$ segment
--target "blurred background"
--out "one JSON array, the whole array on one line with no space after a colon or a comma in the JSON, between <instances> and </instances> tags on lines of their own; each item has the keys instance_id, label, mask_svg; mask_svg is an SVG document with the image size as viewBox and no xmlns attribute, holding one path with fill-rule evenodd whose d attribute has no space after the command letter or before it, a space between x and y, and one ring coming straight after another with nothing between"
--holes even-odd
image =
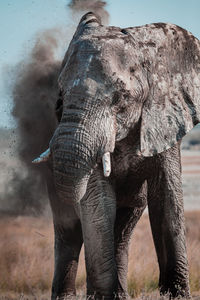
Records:
<instances>
[{"instance_id":1,"label":"blurred background","mask_svg":"<svg viewBox=\"0 0 200 300\"><path fill-rule=\"evenodd\" d=\"M55 103L58 97L57 78L62 59L75 30L81 16L88 11L94 11L100 15L104 24L123 27L131 27L156 22L168 22L176 24L192 32L196 37L200 39L200 20L199 16L200 0L110 0L104 1L96 0L4 0L0 2L0 34L1 38L0 59L0 189L0 278L4 278L0 283L0 292L9 293L8 299L12 299L12 292L27 293L33 296L39 289L41 293L49 293L53 269L53 231L45 184L42 167L32 165L31 161L46 149L56 126L54 110ZM184 200L186 212L186 228L189 247L192 292L199 294L200 288L200 262L196 260L200 253L200 212L200 180L200 127L198 124L183 140L182 144L183 182ZM153 291L157 286L158 270L148 222L148 217L146 214L138 225L131 252L129 274L129 291L132 296L137 296L143 291ZM82 289L85 283L85 273L82 253L77 285ZM149 254L149 246L152 250L152 255ZM41 259L43 265L40 269Z\"/></svg>"}]
</instances>

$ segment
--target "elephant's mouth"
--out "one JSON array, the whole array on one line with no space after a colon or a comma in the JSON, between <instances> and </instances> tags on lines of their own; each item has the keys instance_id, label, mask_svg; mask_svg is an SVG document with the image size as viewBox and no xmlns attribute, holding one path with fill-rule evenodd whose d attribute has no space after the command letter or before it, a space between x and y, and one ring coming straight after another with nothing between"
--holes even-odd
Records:
<instances>
[{"instance_id":1,"label":"elephant's mouth","mask_svg":"<svg viewBox=\"0 0 200 300\"><path fill-rule=\"evenodd\" d=\"M106 152L102 157L103 171L105 177L109 177L111 172L111 167L110 152ZM46 151L45 151L32 161L32 163L37 164L44 162L46 162L50 159L51 155L51 152L49 147Z\"/></svg>"}]
</instances>

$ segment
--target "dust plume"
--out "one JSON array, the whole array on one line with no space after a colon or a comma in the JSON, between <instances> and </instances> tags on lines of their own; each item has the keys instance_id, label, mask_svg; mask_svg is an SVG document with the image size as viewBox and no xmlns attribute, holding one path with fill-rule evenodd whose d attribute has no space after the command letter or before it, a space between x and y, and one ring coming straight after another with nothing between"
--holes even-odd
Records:
<instances>
[{"instance_id":1,"label":"dust plume","mask_svg":"<svg viewBox=\"0 0 200 300\"><path fill-rule=\"evenodd\" d=\"M43 175L44 167L32 165L31 161L48 147L49 142L56 127L57 122L55 115L55 105L58 95L58 91L57 80L60 67L60 61L56 60L55 55L59 45L59 41L61 33L57 30L49 30L39 34L37 38L34 46L28 58L24 61L18 64L15 75L15 82L13 90L13 103L14 101L13 115L17 122L17 132L18 140L17 151L18 157L21 163L21 168L16 168L13 172L12 178L10 182L10 200L13 209L23 212L34 211L40 212L44 207L46 203L46 187L45 180Z\"/></svg>"},{"instance_id":2,"label":"dust plume","mask_svg":"<svg viewBox=\"0 0 200 300\"><path fill-rule=\"evenodd\" d=\"M97 0L71 0L71 1L68 6L75 12L86 12L91 11L97 14L101 19L103 24L106 25L109 23L109 13L105 10L106 3L105 1Z\"/></svg>"},{"instance_id":3,"label":"dust plume","mask_svg":"<svg viewBox=\"0 0 200 300\"><path fill-rule=\"evenodd\" d=\"M0 196L0 209L10 210L18 214L42 213L48 202L45 178L45 167L42 165L34 165L30 162L49 147L49 142L56 127L57 123L55 112L55 105L59 92L57 84L57 80L61 64L61 59L57 59L59 47L63 46L63 52L61 56L63 57L69 43L80 19L85 12L93 10L106 22L108 22L108 13L104 10L105 2L101 1L85 0L72 0L69 5L71 12L71 18L66 29L49 29L38 34L32 49L27 57L16 66L14 73L14 82L12 90L13 104L13 115L16 121L15 138L17 142L14 164L10 166L5 162L2 168L9 170L10 176L4 194Z\"/></svg>"}]
</instances>

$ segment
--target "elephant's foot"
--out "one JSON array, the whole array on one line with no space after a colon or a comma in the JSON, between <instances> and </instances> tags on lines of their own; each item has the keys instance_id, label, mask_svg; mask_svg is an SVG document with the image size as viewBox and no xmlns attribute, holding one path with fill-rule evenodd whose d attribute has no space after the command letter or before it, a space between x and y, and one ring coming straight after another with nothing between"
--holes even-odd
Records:
<instances>
[{"instance_id":1,"label":"elephant's foot","mask_svg":"<svg viewBox=\"0 0 200 300\"><path fill-rule=\"evenodd\" d=\"M174 283L176 284L171 284L167 286L161 286L160 289L160 294L163 295L169 295L169 298L172 299L177 298L192 299L191 297L190 290L188 286L189 285L182 285L178 284Z\"/></svg>"},{"instance_id":2,"label":"elephant's foot","mask_svg":"<svg viewBox=\"0 0 200 300\"><path fill-rule=\"evenodd\" d=\"M115 296L117 297L114 299L127 300L131 299L131 298L128 294L127 290L122 288L123 287L119 284L118 290Z\"/></svg>"},{"instance_id":3,"label":"elephant's foot","mask_svg":"<svg viewBox=\"0 0 200 300\"><path fill-rule=\"evenodd\" d=\"M53 296L53 294L51 300L76 300L77 298L78 297L74 294L69 294L63 293L58 296Z\"/></svg>"},{"instance_id":4,"label":"elephant's foot","mask_svg":"<svg viewBox=\"0 0 200 300\"><path fill-rule=\"evenodd\" d=\"M125 300L129 300L132 298L127 294L129 293L122 292L124 293L120 292L116 295L116 298L114 299Z\"/></svg>"},{"instance_id":5,"label":"elephant's foot","mask_svg":"<svg viewBox=\"0 0 200 300\"><path fill-rule=\"evenodd\" d=\"M88 294L86 299L89 300L87 299L92 300L126 300L130 299L128 295L129 294L116 293L111 294L113 295L107 295L105 296L97 294L89 295Z\"/></svg>"}]
</instances>

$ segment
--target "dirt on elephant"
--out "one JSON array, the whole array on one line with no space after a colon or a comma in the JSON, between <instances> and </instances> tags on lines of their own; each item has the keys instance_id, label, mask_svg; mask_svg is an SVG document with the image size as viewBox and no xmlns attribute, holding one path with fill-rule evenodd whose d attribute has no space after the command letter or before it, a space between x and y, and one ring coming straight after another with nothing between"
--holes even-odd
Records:
<instances>
[{"instance_id":1,"label":"dirt on elephant","mask_svg":"<svg viewBox=\"0 0 200 300\"><path fill-rule=\"evenodd\" d=\"M49 299L53 272L53 227L51 218L42 218L18 216L19 217L9 216L1 216L0 225L0 300L25 299L32 299L42 300ZM129 293L133 298L142 299L159 299L157 290L158 276L158 267L149 224L148 216L144 215L138 224L133 234L130 247L128 281ZM186 212L186 228L188 252L190 271L190 284L192 292L196 299L200 299L200 262L199 258L200 254L200 211ZM85 274L84 255L82 249L77 279L78 299L83 299L85 292Z\"/></svg>"}]
</instances>

